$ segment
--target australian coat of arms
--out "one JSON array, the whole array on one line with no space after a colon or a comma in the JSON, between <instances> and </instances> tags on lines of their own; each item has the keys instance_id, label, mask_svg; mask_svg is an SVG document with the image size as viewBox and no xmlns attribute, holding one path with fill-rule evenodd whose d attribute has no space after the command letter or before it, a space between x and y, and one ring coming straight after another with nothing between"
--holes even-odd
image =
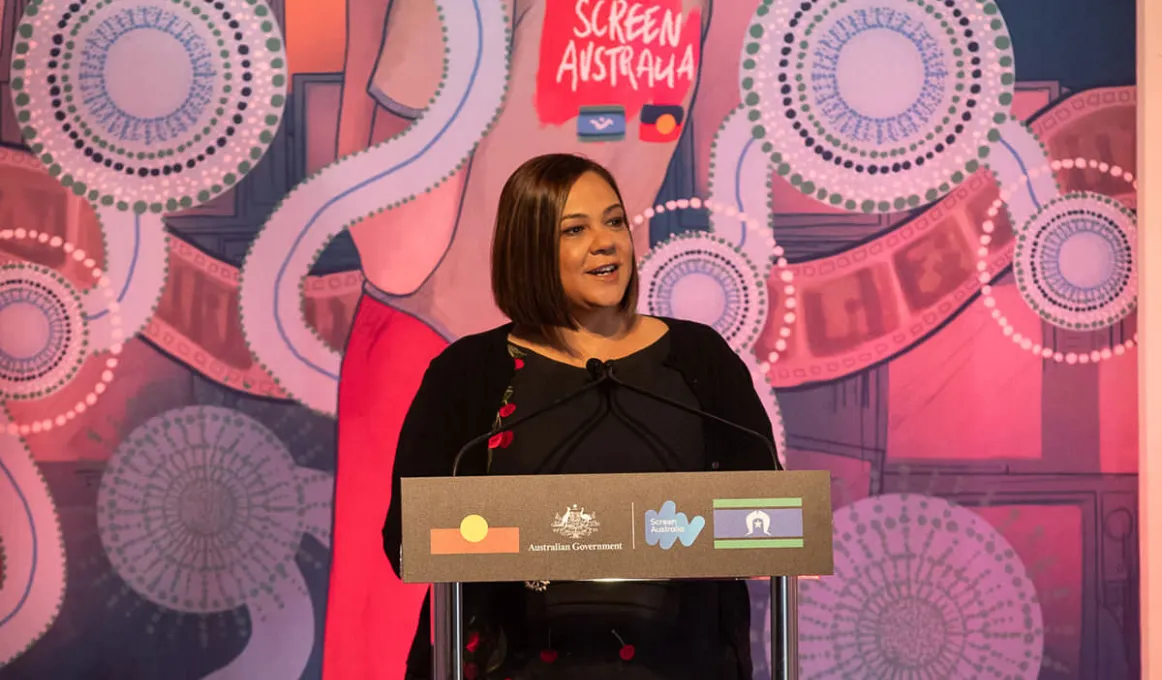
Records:
<instances>
[{"instance_id":1,"label":"australian coat of arms","mask_svg":"<svg viewBox=\"0 0 1162 680\"><path fill-rule=\"evenodd\" d=\"M596 533L600 525L594 514L575 504L570 506L561 514L556 514L551 525L552 529L559 535L572 539L581 539Z\"/></svg>"}]
</instances>

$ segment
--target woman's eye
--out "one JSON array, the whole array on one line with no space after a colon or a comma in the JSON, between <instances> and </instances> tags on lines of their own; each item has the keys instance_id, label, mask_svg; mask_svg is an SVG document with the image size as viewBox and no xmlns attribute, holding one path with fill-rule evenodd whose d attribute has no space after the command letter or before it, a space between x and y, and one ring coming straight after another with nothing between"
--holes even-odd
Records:
<instances>
[{"instance_id":1,"label":"woman's eye","mask_svg":"<svg viewBox=\"0 0 1162 680\"><path fill-rule=\"evenodd\" d=\"M564 228L564 233L570 235L574 235L579 233L585 228L579 225Z\"/></svg>"},{"instance_id":2,"label":"woman's eye","mask_svg":"<svg viewBox=\"0 0 1162 680\"><path fill-rule=\"evenodd\" d=\"M610 220L609 222L610 226L619 227L625 226L626 222L625 217L618 217Z\"/></svg>"}]
</instances>

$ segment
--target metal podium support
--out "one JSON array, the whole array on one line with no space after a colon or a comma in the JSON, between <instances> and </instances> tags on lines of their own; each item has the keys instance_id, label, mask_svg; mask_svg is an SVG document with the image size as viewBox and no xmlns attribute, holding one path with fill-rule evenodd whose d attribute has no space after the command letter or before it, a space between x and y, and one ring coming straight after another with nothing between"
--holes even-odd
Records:
<instances>
[{"instance_id":1,"label":"metal podium support","mask_svg":"<svg viewBox=\"0 0 1162 680\"><path fill-rule=\"evenodd\" d=\"M771 604L770 608L771 640L771 680L799 680L798 629L798 576L776 576L770 578Z\"/></svg>"},{"instance_id":2,"label":"metal podium support","mask_svg":"<svg viewBox=\"0 0 1162 680\"><path fill-rule=\"evenodd\" d=\"M432 667L434 680L463 680L463 584L458 583L436 583L432 585L431 597L432 617L434 632Z\"/></svg>"},{"instance_id":3,"label":"metal podium support","mask_svg":"<svg viewBox=\"0 0 1162 680\"><path fill-rule=\"evenodd\" d=\"M463 587L461 583L438 583L432 585L431 601L434 632L432 668L434 680L463 680ZM777 576L770 578L771 600L770 614L771 634L771 680L799 680L797 615L798 595L798 576Z\"/></svg>"}]
</instances>

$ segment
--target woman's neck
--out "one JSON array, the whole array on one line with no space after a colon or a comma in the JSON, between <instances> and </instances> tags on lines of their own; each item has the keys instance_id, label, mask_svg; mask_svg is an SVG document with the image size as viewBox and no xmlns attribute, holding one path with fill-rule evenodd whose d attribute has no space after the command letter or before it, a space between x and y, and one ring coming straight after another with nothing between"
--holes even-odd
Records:
<instances>
[{"instance_id":1,"label":"woman's neck","mask_svg":"<svg viewBox=\"0 0 1162 680\"><path fill-rule=\"evenodd\" d=\"M579 311L573 314L578 329L568 331L582 338L614 340L623 337L631 331L637 323L638 315L632 310L624 310L619 307Z\"/></svg>"},{"instance_id":2,"label":"woman's neck","mask_svg":"<svg viewBox=\"0 0 1162 680\"><path fill-rule=\"evenodd\" d=\"M562 327L557 329L557 337L546 337L536 329L515 328L512 336L520 340L577 359L584 359L592 357L602 357L614 353L639 324L640 318L636 313L619 310L599 310L594 312L575 315L577 328L571 329Z\"/></svg>"},{"instance_id":3,"label":"woman's neck","mask_svg":"<svg viewBox=\"0 0 1162 680\"><path fill-rule=\"evenodd\" d=\"M598 313L576 316L577 329L561 329L561 340L565 345L564 350L576 356L585 357L602 357L618 346L625 338L631 334L638 323L639 318L637 314L620 310L602 310Z\"/></svg>"}]
</instances>

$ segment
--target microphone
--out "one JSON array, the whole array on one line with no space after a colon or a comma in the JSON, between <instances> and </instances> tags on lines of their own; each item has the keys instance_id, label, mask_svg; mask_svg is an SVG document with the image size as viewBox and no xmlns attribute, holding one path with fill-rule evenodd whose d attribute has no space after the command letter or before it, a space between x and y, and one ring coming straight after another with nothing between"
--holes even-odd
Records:
<instances>
[{"instance_id":1,"label":"microphone","mask_svg":"<svg viewBox=\"0 0 1162 680\"><path fill-rule=\"evenodd\" d=\"M605 363L596 358L590 358L586 363L586 367L592 380L603 380L607 377L608 373Z\"/></svg>"},{"instance_id":2,"label":"microphone","mask_svg":"<svg viewBox=\"0 0 1162 680\"><path fill-rule=\"evenodd\" d=\"M779 460L775 445L767 437L756 431L697 408L693 408L682 403L622 381L615 374L612 362L604 362L601 382L608 382L619 387L665 404L677 409L726 426L734 430L745 434L762 442L772 459L775 471L785 471ZM590 359L587 365L592 375L595 369L589 367L595 362L600 363L597 359Z\"/></svg>"},{"instance_id":3,"label":"microphone","mask_svg":"<svg viewBox=\"0 0 1162 680\"><path fill-rule=\"evenodd\" d=\"M548 404L532 411L507 423L504 429L510 430L521 424L539 416L548 411L572 400L608 382L611 377L604 363L594 357L586 362L585 366L590 375L591 381L580 388L559 398ZM452 465L451 476L456 477L463 458L470 449L490 439L495 433L488 431L470 440L457 452Z\"/></svg>"}]
</instances>

